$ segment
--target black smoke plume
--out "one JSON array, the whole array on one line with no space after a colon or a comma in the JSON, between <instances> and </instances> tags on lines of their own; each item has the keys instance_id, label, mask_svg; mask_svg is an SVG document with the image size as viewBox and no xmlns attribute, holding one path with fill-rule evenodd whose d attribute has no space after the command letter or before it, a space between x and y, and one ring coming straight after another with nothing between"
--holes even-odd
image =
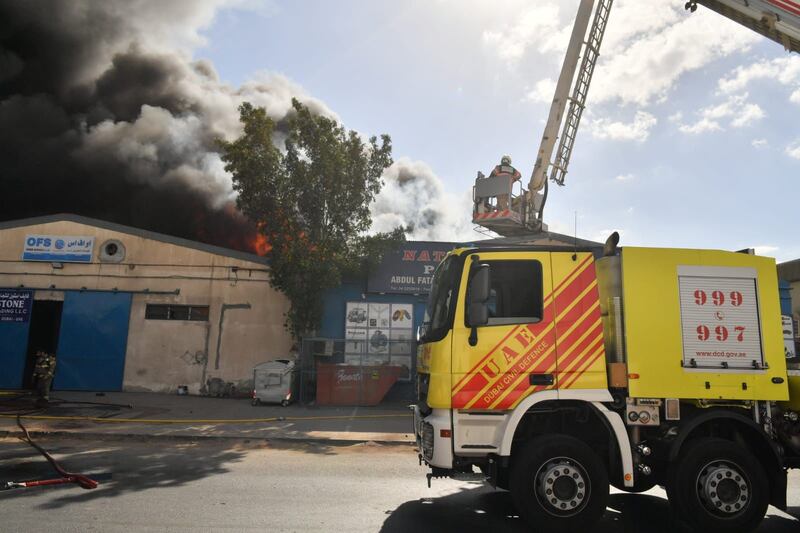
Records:
<instances>
[{"instance_id":1,"label":"black smoke plume","mask_svg":"<svg viewBox=\"0 0 800 533\"><path fill-rule=\"evenodd\" d=\"M265 77L234 88L221 82L209 62L192 60L188 51L200 40L198 30L209 23L224 0L117 1L65 0L0 0L0 218L7 220L54 213L69 212L230 247L250 250L254 227L235 210L230 178L224 172L214 140L233 137L239 132L237 105L246 100L263 107L278 121L286 118L293 95L317 112L333 115L322 103L305 95L301 89L280 76Z\"/></svg>"}]
</instances>

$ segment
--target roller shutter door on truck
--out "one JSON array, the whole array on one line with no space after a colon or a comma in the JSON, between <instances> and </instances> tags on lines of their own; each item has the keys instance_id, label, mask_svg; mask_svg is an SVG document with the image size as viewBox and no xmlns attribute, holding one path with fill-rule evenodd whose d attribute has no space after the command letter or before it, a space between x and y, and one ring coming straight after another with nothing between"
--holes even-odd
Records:
<instances>
[{"instance_id":1,"label":"roller shutter door on truck","mask_svg":"<svg viewBox=\"0 0 800 533\"><path fill-rule=\"evenodd\" d=\"M720 267L680 266L678 270L683 348L683 367L688 368L723 369L730 368L755 370L763 367L764 361L759 312L757 273L755 269L742 267Z\"/></svg>"}]
</instances>

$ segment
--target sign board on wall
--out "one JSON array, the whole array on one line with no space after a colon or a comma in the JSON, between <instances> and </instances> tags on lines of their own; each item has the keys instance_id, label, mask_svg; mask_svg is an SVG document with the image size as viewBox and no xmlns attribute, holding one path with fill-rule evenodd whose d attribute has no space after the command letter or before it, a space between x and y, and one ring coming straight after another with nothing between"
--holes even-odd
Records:
<instances>
[{"instance_id":1,"label":"sign board on wall","mask_svg":"<svg viewBox=\"0 0 800 533\"><path fill-rule=\"evenodd\" d=\"M358 328L367 327L368 313L368 304L365 302L347 302L346 306L345 327L348 328Z\"/></svg>"},{"instance_id":2,"label":"sign board on wall","mask_svg":"<svg viewBox=\"0 0 800 533\"><path fill-rule=\"evenodd\" d=\"M684 357L683 362L684 368L727 368L750 369L763 367L763 360L756 281L757 275L755 269L734 267L706 267L682 266L678 268Z\"/></svg>"},{"instance_id":3,"label":"sign board on wall","mask_svg":"<svg viewBox=\"0 0 800 533\"><path fill-rule=\"evenodd\" d=\"M408 242L403 244L401 249L391 252L387 252L381 262L368 277L367 284L367 292L390 293L427 294L430 290L434 270L450 250L454 247L456 243L430 242Z\"/></svg>"},{"instance_id":4,"label":"sign board on wall","mask_svg":"<svg viewBox=\"0 0 800 533\"><path fill-rule=\"evenodd\" d=\"M795 341L794 326L793 320L791 316L782 315L782 325L785 353L786 359L792 359L797 357Z\"/></svg>"},{"instance_id":5,"label":"sign board on wall","mask_svg":"<svg viewBox=\"0 0 800 533\"><path fill-rule=\"evenodd\" d=\"M389 364L403 366L410 370L412 353L414 349L413 334L413 303L395 303L355 301L346 303L345 338L345 361L351 365L370 364Z\"/></svg>"},{"instance_id":6,"label":"sign board on wall","mask_svg":"<svg viewBox=\"0 0 800 533\"><path fill-rule=\"evenodd\" d=\"M93 253L94 237L82 236L42 235L27 235L25 239L22 260L27 261L72 262L91 262Z\"/></svg>"},{"instance_id":7,"label":"sign board on wall","mask_svg":"<svg viewBox=\"0 0 800 533\"><path fill-rule=\"evenodd\" d=\"M33 291L25 290L0 290L0 322L28 322L30 318L33 300Z\"/></svg>"},{"instance_id":8,"label":"sign board on wall","mask_svg":"<svg viewBox=\"0 0 800 533\"><path fill-rule=\"evenodd\" d=\"M390 326L391 312L389 303L369 303L368 306L369 313L368 314L368 326L372 329L378 328L381 329L388 329Z\"/></svg>"}]
</instances>

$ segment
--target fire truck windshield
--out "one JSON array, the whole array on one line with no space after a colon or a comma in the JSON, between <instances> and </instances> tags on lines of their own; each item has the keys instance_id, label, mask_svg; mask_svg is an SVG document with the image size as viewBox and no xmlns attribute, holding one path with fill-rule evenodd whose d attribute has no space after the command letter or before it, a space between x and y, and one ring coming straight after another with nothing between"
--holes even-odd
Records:
<instances>
[{"instance_id":1,"label":"fire truck windshield","mask_svg":"<svg viewBox=\"0 0 800 533\"><path fill-rule=\"evenodd\" d=\"M444 338L451 326L456 305L458 288L463 261L463 257L452 255L444 260L437 268L435 272L422 326L420 342L434 342Z\"/></svg>"}]
</instances>

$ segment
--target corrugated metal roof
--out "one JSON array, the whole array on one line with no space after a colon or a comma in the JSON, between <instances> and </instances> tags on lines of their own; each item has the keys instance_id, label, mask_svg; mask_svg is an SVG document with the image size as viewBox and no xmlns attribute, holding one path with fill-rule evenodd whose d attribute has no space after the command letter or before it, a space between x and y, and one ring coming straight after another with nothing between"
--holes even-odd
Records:
<instances>
[{"instance_id":1,"label":"corrugated metal roof","mask_svg":"<svg viewBox=\"0 0 800 533\"><path fill-rule=\"evenodd\" d=\"M267 259L258 255L209 244L124 225L68 213L62 213L8 221L0 223L0 230L24 227L64 221L77 223L126 234L183 247L194 249L218 255L266 265L269 263Z\"/></svg>"}]
</instances>

